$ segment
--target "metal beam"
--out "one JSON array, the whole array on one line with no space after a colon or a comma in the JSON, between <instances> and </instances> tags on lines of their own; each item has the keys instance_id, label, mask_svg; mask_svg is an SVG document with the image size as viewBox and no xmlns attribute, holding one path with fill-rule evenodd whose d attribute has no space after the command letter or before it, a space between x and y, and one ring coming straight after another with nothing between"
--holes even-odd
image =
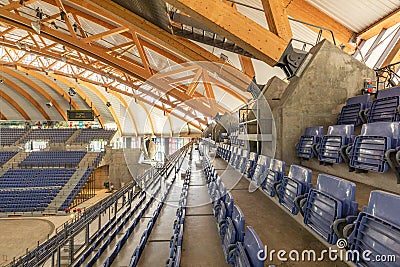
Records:
<instances>
[{"instance_id":1,"label":"metal beam","mask_svg":"<svg viewBox=\"0 0 400 267\"><path fill-rule=\"evenodd\" d=\"M383 52L374 66L374 68L380 68L389 54L395 46L398 41L399 41L400 35L400 27L399 27L394 34L391 40Z\"/></svg>"}]
</instances>

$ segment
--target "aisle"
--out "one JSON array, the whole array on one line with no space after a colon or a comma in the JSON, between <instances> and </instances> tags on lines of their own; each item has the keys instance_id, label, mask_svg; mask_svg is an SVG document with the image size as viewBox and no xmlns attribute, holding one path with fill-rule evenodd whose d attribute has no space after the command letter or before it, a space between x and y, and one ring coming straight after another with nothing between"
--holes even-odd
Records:
<instances>
[{"instance_id":1,"label":"aisle","mask_svg":"<svg viewBox=\"0 0 400 267\"><path fill-rule=\"evenodd\" d=\"M225 261L221 243L221 239L218 233L215 217L213 215L212 209L203 171L202 170L200 158L197 150L193 150L192 173L188 192L187 211L185 219L182 251L181 266L228 266Z\"/></svg>"}]
</instances>

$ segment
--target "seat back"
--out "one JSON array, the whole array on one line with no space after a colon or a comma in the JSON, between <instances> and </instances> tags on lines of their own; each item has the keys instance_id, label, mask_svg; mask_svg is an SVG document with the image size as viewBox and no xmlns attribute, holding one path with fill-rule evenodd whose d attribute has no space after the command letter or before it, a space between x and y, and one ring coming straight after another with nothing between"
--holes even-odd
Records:
<instances>
[{"instance_id":1,"label":"seat back","mask_svg":"<svg viewBox=\"0 0 400 267\"><path fill-rule=\"evenodd\" d=\"M368 123L371 123L381 121L385 121L390 122L395 121L399 121L400 117L398 112L398 108L400 103L400 87L396 87L392 88L379 91L376 99L374 100L368 113Z\"/></svg>"},{"instance_id":2,"label":"seat back","mask_svg":"<svg viewBox=\"0 0 400 267\"><path fill-rule=\"evenodd\" d=\"M234 200L233 197L230 192L228 192L225 197L225 205L227 212L227 216L230 217L232 216L234 204Z\"/></svg>"},{"instance_id":3,"label":"seat back","mask_svg":"<svg viewBox=\"0 0 400 267\"><path fill-rule=\"evenodd\" d=\"M223 238L223 250L228 261L229 259L229 253L231 249L231 245L236 243L239 242L243 242L244 237L245 223L245 219L243 214L239 207L238 208L235 204L233 208L232 217L227 217L226 219L226 223L225 234Z\"/></svg>"},{"instance_id":4,"label":"seat back","mask_svg":"<svg viewBox=\"0 0 400 267\"><path fill-rule=\"evenodd\" d=\"M297 153L298 157L307 159L314 158L315 154L313 150L313 146L318 143L319 143L323 135L323 126L315 126L313 127L308 127L305 129L305 133L300 138L297 149Z\"/></svg>"},{"instance_id":5,"label":"seat back","mask_svg":"<svg viewBox=\"0 0 400 267\"><path fill-rule=\"evenodd\" d=\"M312 179L312 171L304 167L296 165L291 165L288 176L284 177L280 186L278 190L279 198L279 203L289 210L294 214L298 214L299 209L295 206L294 201L297 196L303 195L309 192L312 187L311 181Z\"/></svg>"},{"instance_id":6,"label":"seat back","mask_svg":"<svg viewBox=\"0 0 400 267\"><path fill-rule=\"evenodd\" d=\"M376 122L374 123L369 123L362 126L361 134L355 138L350 160L350 166L354 168L379 172L386 172L388 169L388 165L385 159L385 152L389 149L395 148L398 144L400 124L399 122Z\"/></svg>"},{"instance_id":7,"label":"seat back","mask_svg":"<svg viewBox=\"0 0 400 267\"><path fill-rule=\"evenodd\" d=\"M338 237L334 234L332 224L337 219L344 218L350 215L356 215L358 210L358 204L355 200L356 186L354 183L337 177L325 174L319 174L317 183L315 189L311 189L306 202L303 208L304 214L304 223L329 243L332 244L336 243Z\"/></svg>"},{"instance_id":8,"label":"seat back","mask_svg":"<svg viewBox=\"0 0 400 267\"><path fill-rule=\"evenodd\" d=\"M262 242L257 234L253 228L247 225L243 244L238 244L238 251L237 256L235 262L236 262L235 266L242 266L263 267L264 265L264 261L260 260L258 256L260 251L264 250L264 246ZM242 250L240 246L244 246Z\"/></svg>"},{"instance_id":9,"label":"seat back","mask_svg":"<svg viewBox=\"0 0 400 267\"><path fill-rule=\"evenodd\" d=\"M361 120L359 115L360 111L364 110L369 106L370 100L370 96L369 94L365 94L350 98L346 101L346 105L342 107L341 113L338 117L338 124L341 125L346 125L351 124L356 126L361 124Z\"/></svg>"},{"instance_id":10,"label":"seat back","mask_svg":"<svg viewBox=\"0 0 400 267\"><path fill-rule=\"evenodd\" d=\"M262 185L263 191L264 191L273 198L275 195L274 184L277 182L281 181L285 173L285 163L286 162L275 159L270 160L270 164L267 175Z\"/></svg>"},{"instance_id":11,"label":"seat back","mask_svg":"<svg viewBox=\"0 0 400 267\"><path fill-rule=\"evenodd\" d=\"M400 196L382 191L375 190L370 193L369 203L358 216L354 229L349 238L350 249L358 251L360 255L366 250L371 251L370 259L375 259L377 255L395 255L396 259L396 263L400 261L400 254L398 253L400 250L400 212L393 212L400 210ZM370 263L365 261L361 256L359 259L353 259L353 261L362 266L374 266Z\"/></svg>"},{"instance_id":12,"label":"seat back","mask_svg":"<svg viewBox=\"0 0 400 267\"><path fill-rule=\"evenodd\" d=\"M246 163L245 170L244 168L244 173L247 177L247 178L251 179L253 175L254 171L257 161L258 155L254 152L250 152L249 154L249 158Z\"/></svg>"},{"instance_id":13,"label":"seat back","mask_svg":"<svg viewBox=\"0 0 400 267\"><path fill-rule=\"evenodd\" d=\"M243 149L242 148L238 148L237 151L236 156L233 162L232 161L232 166L236 168L237 168L238 164L241 160L242 155L243 151L242 153Z\"/></svg>"},{"instance_id":14,"label":"seat back","mask_svg":"<svg viewBox=\"0 0 400 267\"><path fill-rule=\"evenodd\" d=\"M245 228L245 218L243 213L240 208L236 205L234 205L232 213L232 221L235 227L236 231L236 241L241 242L243 241L244 234Z\"/></svg>"},{"instance_id":15,"label":"seat back","mask_svg":"<svg viewBox=\"0 0 400 267\"><path fill-rule=\"evenodd\" d=\"M245 149L243 149L242 152L241 157L239 161L236 166L236 167L240 172L240 173L244 174L248 159L249 159L249 151Z\"/></svg>"},{"instance_id":16,"label":"seat back","mask_svg":"<svg viewBox=\"0 0 400 267\"><path fill-rule=\"evenodd\" d=\"M319 161L331 163L342 163L343 159L340 152L341 147L351 144L353 140L354 130L354 125L335 125L330 127L329 125L327 135L324 136L320 144L318 157Z\"/></svg>"},{"instance_id":17,"label":"seat back","mask_svg":"<svg viewBox=\"0 0 400 267\"><path fill-rule=\"evenodd\" d=\"M259 155L252 179L252 180L257 186L261 186L266 176L266 171L268 170L270 163L270 158L266 156L262 155Z\"/></svg>"}]
</instances>

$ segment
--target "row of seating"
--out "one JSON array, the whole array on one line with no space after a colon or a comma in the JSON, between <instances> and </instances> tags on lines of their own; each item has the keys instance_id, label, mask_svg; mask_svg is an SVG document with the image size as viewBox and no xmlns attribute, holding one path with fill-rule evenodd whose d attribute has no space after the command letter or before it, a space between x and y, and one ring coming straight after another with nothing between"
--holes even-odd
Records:
<instances>
[{"instance_id":1,"label":"row of seating","mask_svg":"<svg viewBox=\"0 0 400 267\"><path fill-rule=\"evenodd\" d=\"M398 173L396 166L400 164L400 154L399 150L400 140L400 122L376 122L363 124L360 135L354 137L354 125L341 125L329 126L327 134L323 135L323 126L307 127L297 146L297 153L298 157L305 159L317 158L323 164L335 164L344 162L348 163L351 171L363 172L370 171L378 172L382 173L387 171L391 166L397 175ZM396 155L396 160L391 159L392 155Z\"/></svg>"},{"instance_id":2,"label":"row of seating","mask_svg":"<svg viewBox=\"0 0 400 267\"><path fill-rule=\"evenodd\" d=\"M185 218L186 212L186 204L191 174L191 168L189 167L185 173L185 178L183 182L182 192L179 199L178 208L176 212L176 219L174 222L173 229L174 229L169 246L170 246L170 250L169 257L166 263L166 267L179 267L180 263L182 248L183 235Z\"/></svg>"},{"instance_id":3,"label":"row of seating","mask_svg":"<svg viewBox=\"0 0 400 267\"><path fill-rule=\"evenodd\" d=\"M0 146L10 146L12 145L20 139L25 134L27 130L22 128L1 128L0 126Z\"/></svg>"},{"instance_id":4,"label":"row of seating","mask_svg":"<svg viewBox=\"0 0 400 267\"><path fill-rule=\"evenodd\" d=\"M47 187L62 187L71 177L75 173L76 169L74 168L47 168L45 169L10 169L0 177L0 188L24 188Z\"/></svg>"},{"instance_id":5,"label":"row of seating","mask_svg":"<svg viewBox=\"0 0 400 267\"><path fill-rule=\"evenodd\" d=\"M12 158L19 152L13 151L0 151L0 167L1 167Z\"/></svg>"},{"instance_id":6,"label":"row of seating","mask_svg":"<svg viewBox=\"0 0 400 267\"><path fill-rule=\"evenodd\" d=\"M73 143L89 143L94 140L99 140L110 141L113 137L116 132L115 130L95 129L83 129L76 137L72 142Z\"/></svg>"},{"instance_id":7,"label":"row of seating","mask_svg":"<svg viewBox=\"0 0 400 267\"><path fill-rule=\"evenodd\" d=\"M259 154L252 178L245 174L249 179L269 196L273 197L266 188L270 186L269 190L274 190L278 198L278 203L293 214L300 212L303 216L304 224L330 244L335 244L339 238L348 238L349 249L357 250L360 254L367 249L371 250L373 255L382 255L392 251L400 244L400 227L398 214L392 211L400 208L400 196L382 191L371 191L369 203L359 214L358 205L355 199L356 191L356 185L351 182L331 175L319 174L315 188L311 184L311 170L301 166L291 165L288 175L286 177L284 169L279 170L276 165L284 166L283 162L278 165L275 160ZM282 173L272 187L266 182L271 176L271 169L274 174L278 171ZM222 147L217 153L225 157L230 154L229 159L237 156L232 148L229 152ZM371 262L366 262L362 259L351 259L360 266L373 266ZM210 166L209 171L211 175L217 176L214 168ZM380 240L378 245L373 244L374 240ZM399 259L398 253L392 253Z\"/></svg>"},{"instance_id":8,"label":"row of seating","mask_svg":"<svg viewBox=\"0 0 400 267\"><path fill-rule=\"evenodd\" d=\"M357 126L364 123L383 122L389 122L400 121L399 109L400 107L400 87L395 87L393 88L387 89L379 91L375 100L370 103L370 95L368 94L358 96L350 98L346 101L346 104L342 107L341 112L338 117L338 125L352 125Z\"/></svg>"},{"instance_id":9,"label":"row of seating","mask_svg":"<svg viewBox=\"0 0 400 267\"><path fill-rule=\"evenodd\" d=\"M76 185L65 200L58 210L61 211L63 211L72 204L76 197L82 189L85 184L94 170L93 168L88 168L82 176L78 183Z\"/></svg>"},{"instance_id":10,"label":"row of seating","mask_svg":"<svg viewBox=\"0 0 400 267\"><path fill-rule=\"evenodd\" d=\"M210 162L209 158L205 156L203 158L203 167L212 204L220 237L221 235L222 246L227 263L233 266L247 266L260 267L264 266L264 261L258 256L260 251L264 251L264 245L253 228L249 226L245 227L245 218L241 210L234 202L232 195L226 191L226 188L218 174Z\"/></svg>"},{"instance_id":11,"label":"row of seating","mask_svg":"<svg viewBox=\"0 0 400 267\"><path fill-rule=\"evenodd\" d=\"M86 151L36 151L29 154L19 165L21 167L76 167L80 162L86 154Z\"/></svg>"},{"instance_id":12,"label":"row of seating","mask_svg":"<svg viewBox=\"0 0 400 267\"><path fill-rule=\"evenodd\" d=\"M39 212L44 210L58 193L60 189L58 188L48 188L44 189L28 188L30 189L18 190L14 189L8 190L0 190L0 212Z\"/></svg>"},{"instance_id":13,"label":"row of seating","mask_svg":"<svg viewBox=\"0 0 400 267\"><path fill-rule=\"evenodd\" d=\"M48 141L52 143L64 143L73 135L76 130L77 129L61 128L50 128L48 129L33 129L25 136L21 142L21 143L25 143L32 140L37 140Z\"/></svg>"}]
</instances>

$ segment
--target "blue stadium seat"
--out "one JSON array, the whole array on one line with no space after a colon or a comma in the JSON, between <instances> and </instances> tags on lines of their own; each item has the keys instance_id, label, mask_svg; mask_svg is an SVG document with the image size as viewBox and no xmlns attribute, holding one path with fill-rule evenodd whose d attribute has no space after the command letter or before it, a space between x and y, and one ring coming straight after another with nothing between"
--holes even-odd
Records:
<instances>
[{"instance_id":1,"label":"blue stadium seat","mask_svg":"<svg viewBox=\"0 0 400 267\"><path fill-rule=\"evenodd\" d=\"M226 222L226 232L223 238L222 245L223 249L227 262L232 264L234 261L236 250L237 242L242 242L244 238L245 224L245 220L244 216L242 212L238 206L234 205L232 215L232 217L227 217Z\"/></svg>"},{"instance_id":2,"label":"blue stadium seat","mask_svg":"<svg viewBox=\"0 0 400 267\"><path fill-rule=\"evenodd\" d=\"M386 172L389 166L385 158L386 151L397 148L399 141L399 122L377 122L375 123L369 123L362 126L361 134L355 138L354 143L349 152L350 163L349 166L358 170L381 172Z\"/></svg>"},{"instance_id":3,"label":"blue stadium seat","mask_svg":"<svg viewBox=\"0 0 400 267\"><path fill-rule=\"evenodd\" d=\"M323 163L333 164L333 163L337 164L343 162L343 158L342 154L346 152L340 150L342 150L353 142L354 130L354 125L335 125L333 126L329 126L327 134L323 137L320 144L318 148L318 160Z\"/></svg>"},{"instance_id":4,"label":"blue stadium seat","mask_svg":"<svg viewBox=\"0 0 400 267\"><path fill-rule=\"evenodd\" d=\"M338 237L334 232L333 225L335 220L345 218L348 216L355 216L358 211L358 204L355 200L356 190L356 185L351 182L334 176L323 174L319 174L317 183L314 189L311 189L304 206L302 207L304 214L304 223L326 241L331 244L335 244L338 238Z\"/></svg>"},{"instance_id":5,"label":"blue stadium seat","mask_svg":"<svg viewBox=\"0 0 400 267\"><path fill-rule=\"evenodd\" d=\"M312 179L312 171L304 167L295 165L290 166L289 174L282 179L282 182L278 188L279 203L294 214L297 214L299 211L295 203L296 198L305 194L309 192L312 187L311 181Z\"/></svg>"},{"instance_id":6,"label":"blue stadium seat","mask_svg":"<svg viewBox=\"0 0 400 267\"><path fill-rule=\"evenodd\" d=\"M361 95L347 99L346 104L347 105L343 106L340 114L338 117L338 125L352 125L357 126L361 124L362 124L362 112L366 110L369 106L370 102L370 95L368 94L363 94L365 95Z\"/></svg>"},{"instance_id":7,"label":"blue stadium seat","mask_svg":"<svg viewBox=\"0 0 400 267\"><path fill-rule=\"evenodd\" d=\"M261 186L265 179L270 165L270 158L266 156L262 155L259 155L258 158L257 162L253 175L251 179L252 183L256 185L257 187Z\"/></svg>"},{"instance_id":8,"label":"blue stadium seat","mask_svg":"<svg viewBox=\"0 0 400 267\"><path fill-rule=\"evenodd\" d=\"M371 191L368 206L364 208L355 221L354 228L348 239L351 250L358 251L360 255L365 251L368 250L372 253L367 256L371 259L377 259L376 255L395 255L395 261L383 263L379 266L397 266L400 261L400 213L398 212L400 209L400 196L382 191ZM360 256L359 259L355 258L352 260L359 266L378 266L377 263L373 261L367 261L362 257Z\"/></svg>"},{"instance_id":9,"label":"blue stadium seat","mask_svg":"<svg viewBox=\"0 0 400 267\"><path fill-rule=\"evenodd\" d=\"M367 112L368 119L368 123L387 121L386 122L400 121L399 107L400 103L400 87L395 87L393 88L387 89L379 91L376 99L372 103L371 108Z\"/></svg>"},{"instance_id":10,"label":"blue stadium seat","mask_svg":"<svg viewBox=\"0 0 400 267\"><path fill-rule=\"evenodd\" d=\"M245 169L244 173L245 175L248 179L252 179L257 162L258 158L258 157L257 153L253 152L250 152L249 154L249 158L247 162L246 163Z\"/></svg>"},{"instance_id":11,"label":"blue stadium seat","mask_svg":"<svg viewBox=\"0 0 400 267\"><path fill-rule=\"evenodd\" d=\"M283 177L285 173L285 162L280 160L272 159L269 166L266 177L263 183L262 182L262 187L263 191L267 193L269 196L274 197L276 192L275 191L275 185L280 182Z\"/></svg>"},{"instance_id":12,"label":"blue stadium seat","mask_svg":"<svg viewBox=\"0 0 400 267\"><path fill-rule=\"evenodd\" d=\"M248 150L244 149L242 149L242 152L241 157L238 161L236 165L236 169L242 174L244 174L246 169L245 169L247 165L247 162L249 158L249 154Z\"/></svg>"},{"instance_id":13,"label":"blue stadium seat","mask_svg":"<svg viewBox=\"0 0 400 267\"><path fill-rule=\"evenodd\" d=\"M301 158L306 159L314 158L317 155L314 151L314 146L319 143L323 135L323 126L316 126L314 127L307 127L305 130L305 134L300 137L300 141L299 142L296 146L297 150L297 156Z\"/></svg>"},{"instance_id":14,"label":"blue stadium seat","mask_svg":"<svg viewBox=\"0 0 400 267\"><path fill-rule=\"evenodd\" d=\"M233 266L238 267L250 266L253 267L264 267L264 261L259 258L260 251L264 251L264 246L262 242L253 228L249 226L246 227L246 232L243 243L239 242L237 245L235 260Z\"/></svg>"}]
</instances>

